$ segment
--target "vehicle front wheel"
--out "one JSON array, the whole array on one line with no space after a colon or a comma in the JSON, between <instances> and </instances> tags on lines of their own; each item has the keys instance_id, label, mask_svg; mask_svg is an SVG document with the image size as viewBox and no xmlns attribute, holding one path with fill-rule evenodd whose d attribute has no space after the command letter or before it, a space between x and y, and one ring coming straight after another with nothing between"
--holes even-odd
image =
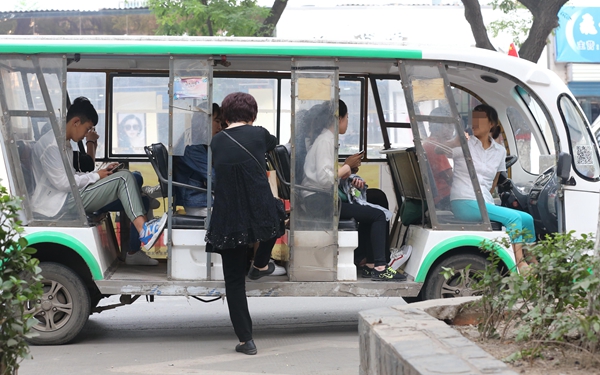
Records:
<instances>
[{"instance_id":1,"label":"vehicle front wheel","mask_svg":"<svg viewBox=\"0 0 600 375\"><path fill-rule=\"evenodd\" d=\"M443 298L461 297L478 295L478 292L472 288L476 271L484 270L488 262L484 255L468 254L458 254L449 257L440 262L431 270L423 287L423 296L425 300ZM454 269L455 273L447 280L441 273L444 271L444 267ZM463 272L469 264L470 265L468 273Z\"/></svg>"},{"instance_id":2,"label":"vehicle front wheel","mask_svg":"<svg viewBox=\"0 0 600 375\"><path fill-rule=\"evenodd\" d=\"M87 321L90 314L90 299L88 291L79 276L69 268L61 264L43 261L40 265L44 295L38 300L29 302L26 307L28 313L33 313L39 323L32 328L38 335L29 339L29 343L40 345L56 345L68 343L77 336Z\"/></svg>"}]
</instances>

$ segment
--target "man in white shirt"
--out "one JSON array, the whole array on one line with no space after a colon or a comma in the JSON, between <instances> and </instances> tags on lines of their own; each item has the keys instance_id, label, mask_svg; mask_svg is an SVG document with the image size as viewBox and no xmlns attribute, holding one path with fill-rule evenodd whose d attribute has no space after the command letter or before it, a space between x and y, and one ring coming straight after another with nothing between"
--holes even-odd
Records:
<instances>
[{"instance_id":1,"label":"man in white shirt","mask_svg":"<svg viewBox=\"0 0 600 375\"><path fill-rule=\"evenodd\" d=\"M138 231L143 248L147 250L151 248L159 237L166 222L166 214L159 220L147 221L139 190L135 180L130 171L125 170L113 172L118 163L111 163L107 168L85 173L74 171L71 160L73 153L71 148L70 141L79 142L91 131L98 121L97 112L87 98L79 97L74 102L67 112L66 137L65 141L67 157L69 161L68 166L74 175L75 182L79 191L86 213L92 213L114 201L120 200L127 215ZM36 142L33 150L35 159L34 168L36 187L32 197L32 205L33 211L49 218L55 217L63 210L72 209L74 202L71 195L72 191L56 140L53 132L49 131ZM151 265L157 263L140 251L141 254L131 253L127 257L134 257L139 261L133 262L137 265ZM142 261L143 256L154 262Z\"/></svg>"}]
</instances>

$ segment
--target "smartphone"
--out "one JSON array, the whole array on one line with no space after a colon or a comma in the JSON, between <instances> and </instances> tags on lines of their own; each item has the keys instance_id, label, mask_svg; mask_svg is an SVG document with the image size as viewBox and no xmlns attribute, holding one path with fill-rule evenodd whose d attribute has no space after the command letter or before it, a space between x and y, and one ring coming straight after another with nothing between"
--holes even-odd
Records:
<instances>
[{"instance_id":1,"label":"smartphone","mask_svg":"<svg viewBox=\"0 0 600 375\"><path fill-rule=\"evenodd\" d=\"M123 163L120 163L118 164L113 168L109 170L112 172L116 172L122 169L123 169L124 165Z\"/></svg>"}]
</instances>

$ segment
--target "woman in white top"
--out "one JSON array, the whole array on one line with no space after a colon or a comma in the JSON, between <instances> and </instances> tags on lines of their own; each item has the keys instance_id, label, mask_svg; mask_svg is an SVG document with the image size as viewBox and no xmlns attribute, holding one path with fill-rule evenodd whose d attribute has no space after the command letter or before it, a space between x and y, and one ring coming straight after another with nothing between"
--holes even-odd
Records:
<instances>
[{"instance_id":1,"label":"woman in white top","mask_svg":"<svg viewBox=\"0 0 600 375\"><path fill-rule=\"evenodd\" d=\"M334 139L334 133L335 123L329 120L333 118L331 105L328 101L317 105L310 109L305 120L310 121L312 127L309 133L318 135L310 147L306 156L303 169L304 175L302 185L322 189L331 189L336 179L349 179L353 169L360 165L361 153L348 157L343 166L339 167L337 176L334 176L334 162L333 158L335 146ZM347 220L353 218L359 223L359 243L365 246L368 241L372 250L373 264L366 264L369 268L368 277L375 281L406 281L406 275L400 273L388 266L385 257L388 224L384 211L373 207L350 203L347 198L340 194L342 201L341 205L340 218ZM308 212L315 213L319 212L320 208L331 204L331 195L312 192L303 193L305 207ZM339 134L343 135L346 131L348 126L348 110L346 104L340 99L339 104ZM360 179L353 179L352 184L361 190L364 186L364 182Z\"/></svg>"},{"instance_id":2,"label":"woman in white top","mask_svg":"<svg viewBox=\"0 0 600 375\"><path fill-rule=\"evenodd\" d=\"M507 228L513 244L513 249L518 269L521 271L528 266L523 258L522 243L535 241L535 230L532 216L524 212L495 205L491 192L495 189L500 172L506 170L505 162L506 152L504 147L492 139L492 133L499 125L498 115L495 109L488 105L482 104L473 108L473 136L468 139L468 145L490 220L500 222ZM456 218L467 221L481 221L480 213L462 149L453 148L454 172L450 198L452 210Z\"/></svg>"}]
</instances>

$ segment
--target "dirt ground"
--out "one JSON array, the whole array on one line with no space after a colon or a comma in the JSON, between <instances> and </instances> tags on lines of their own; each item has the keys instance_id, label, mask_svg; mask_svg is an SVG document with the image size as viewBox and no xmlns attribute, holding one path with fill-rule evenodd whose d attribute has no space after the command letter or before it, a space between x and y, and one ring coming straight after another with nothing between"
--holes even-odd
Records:
<instances>
[{"instance_id":1,"label":"dirt ground","mask_svg":"<svg viewBox=\"0 0 600 375\"><path fill-rule=\"evenodd\" d=\"M506 362L509 367L514 371L521 374L534 375L600 375L600 355L596 354L596 362L590 356L590 355L574 348L562 346L545 349L541 358L537 358L532 361L526 360L519 360L512 362ZM508 339L503 342L496 339L482 340L476 326L471 325L467 326L452 326L466 337L476 343L483 349L499 360L503 360L512 354L520 350L521 346L510 339Z\"/></svg>"}]
</instances>

